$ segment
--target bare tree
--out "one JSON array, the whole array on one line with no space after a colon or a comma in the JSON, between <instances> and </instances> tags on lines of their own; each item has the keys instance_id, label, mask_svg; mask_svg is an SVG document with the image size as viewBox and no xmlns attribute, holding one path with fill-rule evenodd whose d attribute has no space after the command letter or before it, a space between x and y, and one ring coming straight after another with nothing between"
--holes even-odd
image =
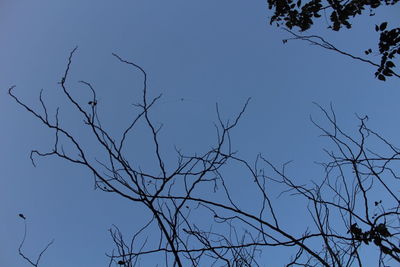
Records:
<instances>
[{"instance_id":1,"label":"bare tree","mask_svg":"<svg viewBox=\"0 0 400 267\"><path fill-rule=\"evenodd\" d=\"M69 73L76 48L70 54L66 69L60 83L62 93L73 108L78 111L84 122L83 126L90 130L92 138L106 156L101 159L79 142L72 130L67 128L59 118L59 108L52 116L41 91L39 98L42 111L35 110L16 95L14 86L9 89L10 96L44 125L54 132L55 137L54 146L47 151L32 150L31 157L33 165L36 157L56 156L69 162L83 166L93 174L95 187L105 192L113 193L144 208L152 214L152 218L129 238L115 225L109 230L116 249L109 253L109 266L135 266L141 258L149 254L164 255L166 266L260 266L268 260L261 254L270 247L281 247L285 252L294 254L285 266L360 266L371 259L365 259L365 247L378 249L377 265L384 266L388 262L400 262L399 233L399 204L398 191L393 189L398 183L395 165L400 158L400 150L377 133L367 127L367 117L359 117L358 136L354 137L341 129L332 108L329 112L320 107L328 126L312 121L333 144L332 150L326 150L331 162L322 163L324 174L322 179L306 184L297 184L297 179L288 174L288 164L277 167L260 154L251 162L238 156L231 140L231 133L238 124L245 111L250 99L246 101L237 115L231 120L226 121L221 117L217 104L216 142L207 152L187 155L177 148L174 152L178 159L174 165L167 164L164 147L160 140L160 128L152 121L152 109L162 95L152 98L148 96L148 76L143 68L114 54L114 58L143 74L142 101L136 105L137 114L122 132L121 138L113 137L102 125L98 110L99 106L95 88L85 80L80 82L91 94L91 98L84 101L75 98L69 88ZM141 121L149 130L157 168L144 171L128 158L126 145L130 135ZM310 224L300 232L289 223L281 219L279 206L269 187L274 184L284 188L281 196L294 197L293 202L297 203L299 197L305 201L304 210L307 215L301 220L309 220ZM255 192L244 201L244 196L234 190L235 181ZM226 174L231 167L242 169L240 177L232 177ZM384 154L373 149L377 142L386 147ZM156 232L160 238L148 238ZM379 195L383 198L375 199Z\"/></svg>"}]
</instances>

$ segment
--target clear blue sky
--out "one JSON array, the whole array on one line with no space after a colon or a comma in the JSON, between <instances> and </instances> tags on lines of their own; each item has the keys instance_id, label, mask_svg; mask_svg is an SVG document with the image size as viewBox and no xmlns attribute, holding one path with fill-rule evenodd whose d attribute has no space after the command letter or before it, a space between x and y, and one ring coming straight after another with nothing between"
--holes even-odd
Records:
<instances>
[{"instance_id":1,"label":"clear blue sky","mask_svg":"<svg viewBox=\"0 0 400 267\"><path fill-rule=\"evenodd\" d=\"M28 265L16 254L23 232L23 223L16 215L22 211L29 219L29 232L26 248L27 254L34 255L53 237L56 241L43 258L43 266L69 267L104 266L108 263L104 253L110 251L112 244L107 229L114 223L127 232L145 216L141 209L113 195L93 190L92 175L86 170L54 158L38 159L36 169L31 164L28 156L31 149L47 149L54 137L7 95L7 88L15 84L17 95L36 106L40 89L44 88L44 96L53 106L62 101L57 94L58 84L66 65L68 53L78 44L71 71L71 88L79 88L77 81L84 80L93 83L99 94L99 105L107 127L117 131L130 120L127 116L132 108L131 104L139 101L141 76L130 68L119 63L111 55L112 51L142 66L149 74L149 89L151 95L163 94L160 105L155 108L155 121L164 123L163 136L166 151L172 151L175 144L188 152L202 151L215 141L214 123L216 119L215 102L219 102L224 118L233 117L248 97L252 97L249 107L233 136L235 145L241 156L252 160L260 151L277 165L291 159L298 178L307 181L321 174L313 162L323 160L322 148L325 142L318 137L319 133L309 120L309 115L320 116L312 101L326 106L333 103L341 125L348 129L358 125L354 113L369 115L371 125L398 145L400 84L397 78L384 83L373 78L374 69L369 66L301 42L282 44L282 39L289 37L284 32L270 25L265 1L211 0L198 1L126 0L117 1L1 0L0 5L0 216L0 266L21 267ZM353 30L336 33L325 32L325 22L313 32L323 34L337 46L359 54L375 44L376 36L372 26L383 18L390 18L395 25L400 25L399 6L393 9L381 10L376 17L357 20ZM148 165L143 133L136 136L136 146L143 150L142 165ZM63 120L73 127L76 116L64 108ZM282 202L283 218L292 212ZM142 262L142 266L153 266L149 263Z\"/></svg>"}]
</instances>

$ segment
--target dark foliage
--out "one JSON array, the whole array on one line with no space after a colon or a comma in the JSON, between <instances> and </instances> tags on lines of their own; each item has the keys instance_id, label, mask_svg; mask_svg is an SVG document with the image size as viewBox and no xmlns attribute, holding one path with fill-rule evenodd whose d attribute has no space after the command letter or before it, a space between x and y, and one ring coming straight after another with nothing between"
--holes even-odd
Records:
<instances>
[{"instance_id":1,"label":"dark foliage","mask_svg":"<svg viewBox=\"0 0 400 267\"><path fill-rule=\"evenodd\" d=\"M271 24L276 23L277 26L283 26L291 31L297 29L301 32L309 30L322 15L330 22L328 28L334 31L339 31L344 28L348 29L352 28L353 19L366 13L370 16L374 16L377 8L384 6L395 6L400 0L351 0L347 1L341 0L312 0L305 3L300 0L296 1L290 0L268 0L268 8L274 12L270 19ZM400 52L400 28L396 27L388 30L388 21L384 21L379 25L374 25L375 29L380 35L377 53L381 56L381 60L375 75L379 80L385 81L386 77L397 76L394 72L395 65L393 61ZM364 54L369 55L374 51L371 49L367 49ZM301 39L305 39L303 35Z\"/></svg>"}]
</instances>

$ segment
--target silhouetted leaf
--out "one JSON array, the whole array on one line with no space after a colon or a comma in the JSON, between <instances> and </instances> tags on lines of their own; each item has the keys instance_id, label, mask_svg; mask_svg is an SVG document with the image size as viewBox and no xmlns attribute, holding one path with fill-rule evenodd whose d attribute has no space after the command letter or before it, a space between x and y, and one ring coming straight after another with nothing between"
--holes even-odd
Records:
<instances>
[{"instance_id":1,"label":"silhouetted leaf","mask_svg":"<svg viewBox=\"0 0 400 267\"><path fill-rule=\"evenodd\" d=\"M367 49L369 50L365 50L364 53L367 55L373 52L372 51L371 49Z\"/></svg>"},{"instance_id":2,"label":"silhouetted leaf","mask_svg":"<svg viewBox=\"0 0 400 267\"><path fill-rule=\"evenodd\" d=\"M384 237L388 237L391 236L391 235L387 228L385 224L382 223L380 224L376 227L376 231L381 235Z\"/></svg>"},{"instance_id":3,"label":"silhouetted leaf","mask_svg":"<svg viewBox=\"0 0 400 267\"><path fill-rule=\"evenodd\" d=\"M391 70L389 69L384 69L382 73L386 76L392 76L393 75Z\"/></svg>"},{"instance_id":4,"label":"silhouetted leaf","mask_svg":"<svg viewBox=\"0 0 400 267\"><path fill-rule=\"evenodd\" d=\"M390 254L391 252L392 251L388 248L384 246L381 246L381 249L384 254Z\"/></svg>"},{"instance_id":5,"label":"silhouetted leaf","mask_svg":"<svg viewBox=\"0 0 400 267\"><path fill-rule=\"evenodd\" d=\"M384 75L380 74L378 75L378 79L382 81L386 81L386 79Z\"/></svg>"},{"instance_id":6,"label":"silhouetted leaf","mask_svg":"<svg viewBox=\"0 0 400 267\"><path fill-rule=\"evenodd\" d=\"M374 244L378 246L381 244L381 237L380 236L376 236L374 239Z\"/></svg>"},{"instance_id":7,"label":"silhouetted leaf","mask_svg":"<svg viewBox=\"0 0 400 267\"><path fill-rule=\"evenodd\" d=\"M390 68L395 67L395 64L391 61L387 61L386 64L386 66Z\"/></svg>"},{"instance_id":8,"label":"silhouetted leaf","mask_svg":"<svg viewBox=\"0 0 400 267\"><path fill-rule=\"evenodd\" d=\"M381 31L385 30L387 26L387 22L383 22L380 26L379 29Z\"/></svg>"}]
</instances>

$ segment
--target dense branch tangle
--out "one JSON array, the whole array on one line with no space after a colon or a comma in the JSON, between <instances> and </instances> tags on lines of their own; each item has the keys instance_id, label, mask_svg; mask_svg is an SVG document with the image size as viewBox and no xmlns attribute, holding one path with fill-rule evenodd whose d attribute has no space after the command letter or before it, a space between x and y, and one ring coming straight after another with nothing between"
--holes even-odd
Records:
<instances>
[{"instance_id":1,"label":"dense branch tangle","mask_svg":"<svg viewBox=\"0 0 400 267\"><path fill-rule=\"evenodd\" d=\"M339 154L328 152L333 161L325 165L326 177L319 183L313 183L312 187L300 186L281 169L276 167L262 156L257 156L254 165L241 158L233 151L230 133L236 127L248 104L248 100L235 118L227 122L222 119L217 105L216 144L203 154L185 155L179 149L174 152L179 157L175 166L167 166L160 138L160 129L153 123L151 111L161 96L148 98L147 74L143 68L114 54L116 59L143 74L142 101L137 106L139 112L124 130L121 138L117 140L103 127L97 111L99 107L95 89L90 83L83 81L79 82L87 87L92 96L88 102L82 103L73 97L67 84L75 48L70 54L65 72L60 82L62 92L69 103L84 119L84 125L91 131L92 137L107 155L107 160L100 160L85 149L78 139L59 119L59 110L55 110L55 118L51 120L47 106L40 92L39 100L43 112L36 111L15 95L13 86L9 90L10 96L56 134L53 148L46 152L34 150L30 153L33 164L35 156L55 156L84 167L91 171L95 178L95 187L103 191L113 193L145 207L152 218L128 240L116 225L109 230L116 248L109 254L110 265L135 266L140 258L150 254L164 254L167 266L258 266L268 260L261 252L268 247L286 247L295 254L288 262L288 266L349 266L357 261L361 266L363 260L359 253L359 248L373 243L381 251L379 261L392 260L399 261L399 250L397 237L398 223L398 196L386 179L388 173L397 179L390 164L400 159L398 150L377 134L366 127L364 118L360 118L361 125L359 129L360 140L356 140L345 133L338 127L335 116L322 109L329 123L334 128L332 132L316 124L337 147ZM286 190L301 196L309 201L308 211L313 222L303 233L293 233L288 222L280 221L278 212L274 207L274 200L266 189L275 183L285 186ZM129 161L125 153L128 136L140 122L144 122L150 131L157 170L145 171ZM255 194L249 200L255 209L249 209L233 191L231 186L233 178L253 188ZM380 156L366 148L366 138L372 135L389 147L392 156ZM374 183L386 193L384 203L375 201L371 209L370 191ZM225 177L225 169L233 165L242 168L247 174L242 177ZM66 139L75 152L67 152L62 148L65 144ZM159 240L154 240L154 229L159 229ZM354 175L348 178L347 167L352 168ZM266 175L268 167L273 175ZM333 227L335 223L341 227Z\"/></svg>"}]
</instances>

